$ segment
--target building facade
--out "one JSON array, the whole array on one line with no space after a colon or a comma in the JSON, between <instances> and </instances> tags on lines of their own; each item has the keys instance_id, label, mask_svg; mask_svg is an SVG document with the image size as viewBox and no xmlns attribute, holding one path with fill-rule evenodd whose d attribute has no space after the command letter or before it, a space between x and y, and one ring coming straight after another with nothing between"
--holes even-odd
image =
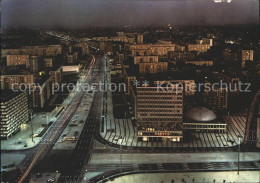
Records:
<instances>
[{"instance_id":1,"label":"building facade","mask_svg":"<svg viewBox=\"0 0 260 183\"><path fill-rule=\"evenodd\" d=\"M223 111L227 110L228 106L228 88L224 87L215 86L215 87L210 83L206 83L212 89L208 90L205 90L204 97L205 95L205 101L211 106L213 110L218 111Z\"/></svg>"},{"instance_id":2,"label":"building facade","mask_svg":"<svg viewBox=\"0 0 260 183\"><path fill-rule=\"evenodd\" d=\"M29 55L7 55L6 58L7 62L7 66L16 66L23 65L27 65L29 61Z\"/></svg>"},{"instance_id":3,"label":"building facade","mask_svg":"<svg viewBox=\"0 0 260 183\"><path fill-rule=\"evenodd\" d=\"M131 56L141 56L148 55L167 56L168 52L170 51L174 51L175 49L175 44L169 43L157 43L155 44L130 44L126 45L126 49L130 51Z\"/></svg>"},{"instance_id":4,"label":"building facade","mask_svg":"<svg viewBox=\"0 0 260 183\"><path fill-rule=\"evenodd\" d=\"M1 112L1 116L0 129L1 139L7 139L21 129L21 124L27 123L29 118L28 109L28 101L26 92L14 92L11 90L1 90L1 109L0 107Z\"/></svg>"},{"instance_id":5,"label":"building facade","mask_svg":"<svg viewBox=\"0 0 260 183\"><path fill-rule=\"evenodd\" d=\"M162 73L166 73L168 70L168 62L151 62L149 63L139 63L139 73L142 74L151 74Z\"/></svg>"},{"instance_id":6,"label":"building facade","mask_svg":"<svg viewBox=\"0 0 260 183\"><path fill-rule=\"evenodd\" d=\"M137 122L138 139L145 141L164 140L168 139L172 141L181 141L182 137L182 129L183 107L183 88L177 83L172 83L166 86L162 86L158 88L156 85L150 86L133 86L133 90L132 95L134 95L133 100L136 100L132 103L136 106L133 106L135 113L135 118Z\"/></svg>"},{"instance_id":7,"label":"building facade","mask_svg":"<svg viewBox=\"0 0 260 183\"><path fill-rule=\"evenodd\" d=\"M198 53L202 53L207 52L210 48L210 44L188 44L187 46L187 50L190 51L197 51Z\"/></svg>"},{"instance_id":8,"label":"building facade","mask_svg":"<svg viewBox=\"0 0 260 183\"><path fill-rule=\"evenodd\" d=\"M1 75L1 89L12 89L12 86L14 89L18 89L21 84L23 84L27 86L28 86L35 83L35 80L34 75L30 74L24 74L26 75L21 74L19 75Z\"/></svg>"},{"instance_id":9,"label":"building facade","mask_svg":"<svg viewBox=\"0 0 260 183\"><path fill-rule=\"evenodd\" d=\"M199 66L213 66L213 63L215 62L211 61L200 60L198 61L184 61L185 64L191 64Z\"/></svg>"},{"instance_id":10,"label":"building facade","mask_svg":"<svg viewBox=\"0 0 260 183\"><path fill-rule=\"evenodd\" d=\"M158 62L158 56L134 56L134 64L144 63L153 62Z\"/></svg>"},{"instance_id":11,"label":"building facade","mask_svg":"<svg viewBox=\"0 0 260 183\"><path fill-rule=\"evenodd\" d=\"M254 57L254 51L252 50L242 50L242 68L245 68L246 62L247 61L253 61Z\"/></svg>"},{"instance_id":12,"label":"building facade","mask_svg":"<svg viewBox=\"0 0 260 183\"><path fill-rule=\"evenodd\" d=\"M54 56L60 54L62 54L62 47L59 45L50 45L46 46L23 46L22 48L16 49L4 49L2 52L2 57L4 57L8 55L27 55L44 56Z\"/></svg>"}]
</instances>

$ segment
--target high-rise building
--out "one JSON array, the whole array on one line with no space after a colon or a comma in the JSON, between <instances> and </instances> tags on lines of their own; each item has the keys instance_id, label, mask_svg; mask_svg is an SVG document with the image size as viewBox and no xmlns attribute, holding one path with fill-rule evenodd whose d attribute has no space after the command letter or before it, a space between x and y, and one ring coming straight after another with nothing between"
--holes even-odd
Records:
<instances>
[{"instance_id":1,"label":"high-rise building","mask_svg":"<svg viewBox=\"0 0 260 183\"><path fill-rule=\"evenodd\" d=\"M195 60L189 61L191 60L185 60L184 63L187 64L191 64L199 66L213 66L214 62L212 61L205 60L201 60L197 61Z\"/></svg>"},{"instance_id":2,"label":"high-rise building","mask_svg":"<svg viewBox=\"0 0 260 183\"><path fill-rule=\"evenodd\" d=\"M216 86L212 87L214 86L210 83L207 83L210 88L210 90L207 90L206 88L205 92L204 97L205 95L205 100L208 104L208 105L212 107L213 110L218 111L223 111L227 110L228 106L228 88L223 86L223 87Z\"/></svg>"},{"instance_id":3,"label":"high-rise building","mask_svg":"<svg viewBox=\"0 0 260 183\"><path fill-rule=\"evenodd\" d=\"M242 50L242 68L245 68L246 61L253 61L254 57L254 51L252 50Z\"/></svg>"},{"instance_id":4,"label":"high-rise building","mask_svg":"<svg viewBox=\"0 0 260 183\"><path fill-rule=\"evenodd\" d=\"M210 44L188 44L187 48L189 52L190 51L197 51L198 53L202 53L207 52L210 48Z\"/></svg>"},{"instance_id":5,"label":"high-rise building","mask_svg":"<svg viewBox=\"0 0 260 183\"><path fill-rule=\"evenodd\" d=\"M202 40L196 40L197 44L207 44L211 46L213 46L213 39L209 38L202 38Z\"/></svg>"},{"instance_id":6,"label":"high-rise building","mask_svg":"<svg viewBox=\"0 0 260 183\"><path fill-rule=\"evenodd\" d=\"M50 75L52 79L52 83L56 83L57 84L61 83L63 76L63 66L60 67L55 69L53 69L49 71L49 75Z\"/></svg>"},{"instance_id":7,"label":"high-rise building","mask_svg":"<svg viewBox=\"0 0 260 183\"><path fill-rule=\"evenodd\" d=\"M5 90L1 90L1 106L0 110L1 112L1 116L0 129L1 139L7 139L12 135L18 132L21 128L21 124L27 123L29 118L28 109L28 104L27 93L25 92L13 92L12 90L4 89Z\"/></svg>"},{"instance_id":8,"label":"high-rise building","mask_svg":"<svg viewBox=\"0 0 260 183\"><path fill-rule=\"evenodd\" d=\"M134 64L144 63L151 62L158 62L158 56L134 56Z\"/></svg>"},{"instance_id":9,"label":"high-rise building","mask_svg":"<svg viewBox=\"0 0 260 183\"><path fill-rule=\"evenodd\" d=\"M168 52L170 51L174 51L175 49L175 44L174 44L167 42L159 42L161 43L151 44L132 44L126 45L126 49L130 52L131 56L148 55L166 56L167 56Z\"/></svg>"},{"instance_id":10,"label":"high-rise building","mask_svg":"<svg viewBox=\"0 0 260 183\"><path fill-rule=\"evenodd\" d=\"M35 79L33 74L18 74L16 75L2 75L0 76L1 80L1 89L12 89L12 86L15 89L19 89L17 88L21 87L21 84L24 85L28 86L35 83Z\"/></svg>"},{"instance_id":11,"label":"high-rise building","mask_svg":"<svg viewBox=\"0 0 260 183\"><path fill-rule=\"evenodd\" d=\"M142 44L143 42L143 35L141 34L136 34L136 43L138 44Z\"/></svg>"},{"instance_id":12,"label":"high-rise building","mask_svg":"<svg viewBox=\"0 0 260 183\"><path fill-rule=\"evenodd\" d=\"M53 60L54 59L50 57L48 58L49 57L43 59L44 63L44 68L52 68L54 65Z\"/></svg>"},{"instance_id":13,"label":"high-rise building","mask_svg":"<svg viewBox=\"0 0 260 183\"><path fill-rule=\"evenodd\" d=\"M181 83L183 87L183 94L186 96L194 95L196 90L196 84L194 80L184 79L172 79L172 80L156 81L155 80L154 84L158 84L158 83L162 84L175 83Z\"/></svg>"},{"instance_id":14,"label":"high-rise building","mask_svg":"<svg viewBox=\"0 0 260 183\"><path fill-rule=\"evenodd\" d=\"M6 58L7 62L7 66L16 66L23 65L27 65L29 61L29 55L7 55Z\"/></svg>"},{"instance_id":15,"label":"high-rise building","mask_svg":"<svg viewBox=\"0 0 260 183\"><path fill-rule=\"evenodd\" d=\"M48 76L43 76L37 80L36 81L37 87L36 85L30 97L34 98L33 99L33 107L36 108L44 108L46 103L50 98L50 97L52 94L51 87L52 89L52 77Z\"/></svg>"},{"instance_id":16,"label":"high-rise building","mask_svg":"<svg viewBox=\"0 0 260 183\"><path fill-rule=\"evenodd\" d=\"M44 56L54 56L62 53L62 47L59 45L49 45L45 46L23 46L22 48L16 49L4 49L2 52L2 57L9 55L27 55Z\"/></svg>"},{"instance_id":17,"label":"high-rise building","mask_svg":"<svg viewBox=\"0 0 260 183\"><path fill-rule=\"evenodd\" d=\"M170 84L156 85L153 84L149 85L138 86L132 85L132 94L133 106L135 113L135 118L137 121L137 129L138 133L137 135L139 140L148 141L153 141L170 139L172 141L180 141L182 138L182 130L183 108L183 87L178 83L168 83Z\"/></svg>"},{"instance_id":18,"label":"high-rise building","mask_svg":"<svg viewBox=\"0 0 260 183\"><path fill-rule=\"evenodd\" d=\"M31 56L29 59L30 67L30 71L35 74L37 75L37 73L43 69L43 64L44 66L43 60L42 60L36 56Z\"/></svg>"}]
</instances>

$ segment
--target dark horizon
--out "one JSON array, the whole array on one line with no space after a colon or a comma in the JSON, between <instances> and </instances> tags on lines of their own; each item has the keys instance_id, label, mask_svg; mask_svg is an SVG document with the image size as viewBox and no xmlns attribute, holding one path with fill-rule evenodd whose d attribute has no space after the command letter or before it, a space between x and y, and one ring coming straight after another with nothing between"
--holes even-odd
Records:
<instances>
[{"instance_id":1,"label":"dark horizon","mask_svg":"<svg viewBox=\"0 0 260 183\"><path fill-rule=\"evenodd\" d=\"M44 0L46 1L38 0L34 1L30 0L3 0L1 4L2 6L2 18L1 16L2 27L17 27L37 29L40 28L55 28L83 29L90 26L97 27L120 27L128 25L135 27L150 26L150 25L159 26L170 24L174 26L198 25L207 26L251 24L259 24L259 0L254 0L245 1L243 0L234 0L230 3L215 3L211 0L183 1L164 1L163 3L156 1L140 1L118 0L108 1L100 0L94 1L66 0L62 1L52 0Z\"/></svg>"}]
</instances>

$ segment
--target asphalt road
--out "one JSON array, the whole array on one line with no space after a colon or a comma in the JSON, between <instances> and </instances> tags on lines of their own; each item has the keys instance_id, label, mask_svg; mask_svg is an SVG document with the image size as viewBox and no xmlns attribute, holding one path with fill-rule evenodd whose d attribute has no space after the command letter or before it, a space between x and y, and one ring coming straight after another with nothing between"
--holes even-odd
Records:
<instances>
[{"instance_id":1,"label":"asphalt road","mask_svg":"<svg viewBox=\"0 0 260 183\"><path fill-rule=\"evenodd\" d=\"M48 133L46 133L42 139L42 141L46 143L42 144L40 144L35 148L34 149L34 153L32 159L30 159L29 164L25 171L18 181L19 183L26 182L31 171L46 155L52 148L62 133L72 117L73 116L86 92L87 91L81 90L75 96L64 112L60 116L57 120L54 125L52 125L48 131ZM89 83L92 78L92 69L96 67L96 63L97 63L95 59L93 59L90 65L89 70L89 71L85 77L84 80L85 83Z\"/></svg>"},{"instance_id":2,"label":"asphalt road","mask_svg":"<svg viewBox=\"0 0 260 183\"><path fill-rule=\"evenodd\" d=\"M101 119L101 114L102 96L103 92L101 91L96 91L95 93L93 102L86 122L84 126L78 141L75 149L73 152L72 159L68 160L68 165L61 173L61 177L59 180L60 183L73 182L77 182L80 177L83 176L84 172L82 169L85 163L87 163L90 158L91 154L91 152L94 142L94 134L99 123ZM102 77L103 79L103 74L104 62L102 62L103 57L98 56L96 60L96 64L94 70L94 74L95 78L93 78L91 83L93 83L98 82Z\"/></svg>"}]
</instances>

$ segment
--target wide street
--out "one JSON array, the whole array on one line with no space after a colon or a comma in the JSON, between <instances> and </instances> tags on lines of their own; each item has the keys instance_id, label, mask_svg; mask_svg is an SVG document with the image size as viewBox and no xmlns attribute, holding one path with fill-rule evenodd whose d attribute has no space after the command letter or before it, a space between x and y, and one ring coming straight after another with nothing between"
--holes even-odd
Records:
<instances>
[{"instance_id":1,"label":"wide street","mask_svg":"<svg viewBox=\"0 0 260 183\"><path fill-rule=\"evenodd\" d=\"M51 149L61 134L68 123L72 117L84 95L86 91L82 90L79 90L71 102L66 109L62 114L57 120L54 126L53 124L49 130L49 132L44 135L43 140L45 142L50 142L42 144L35 149L34 150L35 152L33 157L28 167L19 180L19 182L23 182L27 177L36 164L45 157L45 156ZM88 83L92 77L91 75L92 69L95 65L95 57L91 62L90 66L89 71L85 77L84 82Z\"/></svg>"}]
</instances>

